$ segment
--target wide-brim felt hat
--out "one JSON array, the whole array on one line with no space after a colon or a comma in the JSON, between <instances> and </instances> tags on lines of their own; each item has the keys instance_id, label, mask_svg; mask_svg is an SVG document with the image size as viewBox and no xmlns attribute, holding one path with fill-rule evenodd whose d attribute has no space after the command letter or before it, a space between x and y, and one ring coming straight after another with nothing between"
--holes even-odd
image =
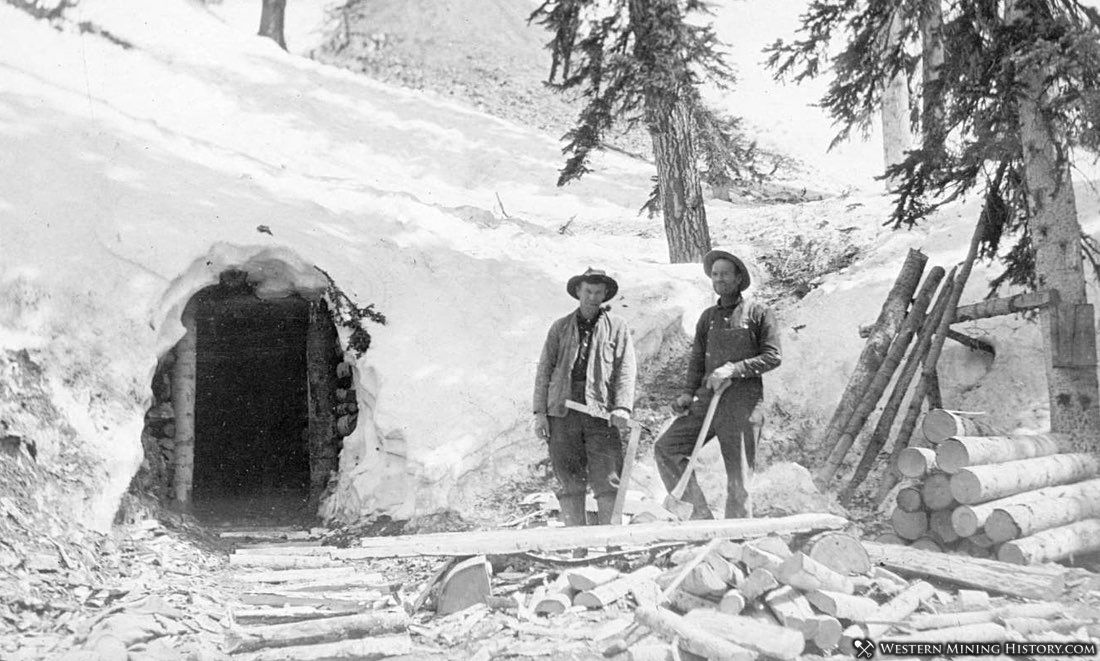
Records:
<instances>
[{"instance_id":1,"label":"wide-brim felt hat","mask_svg":"<svg viewBox=\"0 0 1100 661\"><path fill-rule=\"evenodd\" d=\"M577 290L582 282L601 283L606 286L606 295L604 301L608 301L614 297L618 290L618 284L614 279L607 275L605 271L589 267L583 274L575 275L568 280L566 288L570 296L574 298L578 298Z\"/></svg>"},{"instance_id":2,"label":"wide-brim felt hat","mask_svg":"<svg viewBox=\"0 0 1100 661\"><path fill-rule=\"evenodd\" d=\"M711 273L714 263L720 259L724 259L734 263L739 270L742 278L741 287L742 290L746 289L751 283L751 277L747 268L743 261L738 257L728 251L719 249L715 249L708 252L703 259L703 265L705 274L709 277Z\"/></svg>"}]
</instances>

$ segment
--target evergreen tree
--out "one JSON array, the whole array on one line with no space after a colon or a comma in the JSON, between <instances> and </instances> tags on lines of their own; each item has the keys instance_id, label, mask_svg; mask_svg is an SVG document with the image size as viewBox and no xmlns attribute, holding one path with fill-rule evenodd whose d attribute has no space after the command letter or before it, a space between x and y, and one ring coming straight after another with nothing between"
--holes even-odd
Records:
<instances>
[{"instance_id":1,"label":"evergreen tree","mask_svg":"<svg viewBox=\"0 0 1100 661\"><path fill-rule=\"evenodd\" d=\"M1074 149L1096 150L1100 142L1100 14L1074 0L944 0L814 0L803 18L802 37L790 43L775 42L769 61L779 75L798 79L820 75L827 45L834 36L845 32L851 39L833 61L833 79L822 102L841 126L840 141L854 128L865 127L879 103L882 83L898 73L912 74L920 59L908 54L904 43L922 37L922 51L941 61L926 63L923 109L914 120L924 125L922 144L884 174L894 185L896 204L889 222L896 227L910 227L935 210L976 189L984 195L982 257L1002 259L1006 270L992 282L990 296L1006 283L1057 290L1062 304L1043 314L1053 430L1085 433L1100 427L1095 365L1068 365L1052 358L1059 324L1082 323L1092 314L1085 300L1083 258L1095 258L1094 243L1082 236L1077 217L1070 168ZM895 14L903 18L902 38L890 48L881 48ZM1093 344L1090 353L1095 355L1095 332L1080 333Z\"/></svg>"},{"instance_id":2,"label":"evergreen tree","mask_svg":"<svg viewBox=\"0 0 1100 661\"><path fill-rule=\"evenodd\" d=\"M734 82L734 74L718 53L721 45L711 27L687 20L709 10L701 0L546 0L530 17L554 34L547 46L552 55L548 84L559 90L579 90L585 102L574 128L565 135L567 159L557 183L561 186L588 173L592 151L598 150L617 121L631 127L642 121L651 135L658 174L654 193L643 208L654 214L659 206L663 215L672 263L698 261L711 247L700 182L700 161L703 165L702 180L713 186L743 185L761 180L764 176L756 166L756 148L741 135L738 118L721 117L701 103L698 86L707 81L726 87Z\"/></svg>"}]
</instances>

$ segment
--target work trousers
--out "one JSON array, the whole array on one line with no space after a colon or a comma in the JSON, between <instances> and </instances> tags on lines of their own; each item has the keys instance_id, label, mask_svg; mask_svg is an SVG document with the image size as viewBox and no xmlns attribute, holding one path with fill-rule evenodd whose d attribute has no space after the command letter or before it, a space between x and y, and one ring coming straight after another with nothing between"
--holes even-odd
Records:
<instances>
[{"instance_id":1,"label":"work trousers","mask_svg":"<svg viewBox=\"0 0 1100 661\"><path fill-rule=\"evenodd\" d=\"M549 417L550 432L549 453L552 467L559 484L558 497L583 496L588 485L596 498L615 494L617 490L617 481L622 469L623 460L621 440L617 429L609 425L607 421L569 408L565 417ZM580 383L579 388L574 384L572 395L575 402L584 403L584 384Z\"/></svg>"},{"instance_id":2,"label":"work trousers","mask_svg":"<svg viewBox=\"0 0 1100 661\"><path fill-rule=\"evenodd\" d=\"M744 518L752 515L746 480L751 474L755 464L756 448L764 422L761 404L742 401L733 393L727 393L719 402L705 443L717 436L727 475L727 496L725 506L725 518ZM659 474L670 493L684 473L705 418L705 405L696 401L687 414L675 420L668 430L656 442L654 452ZM686 486L682 500L694 506L692 519L711 519L713 515L695 476L698 469L698 463ZM745 450L746 465L743 480L741 462L741 444Z\"/></svg>"}]
</instances>

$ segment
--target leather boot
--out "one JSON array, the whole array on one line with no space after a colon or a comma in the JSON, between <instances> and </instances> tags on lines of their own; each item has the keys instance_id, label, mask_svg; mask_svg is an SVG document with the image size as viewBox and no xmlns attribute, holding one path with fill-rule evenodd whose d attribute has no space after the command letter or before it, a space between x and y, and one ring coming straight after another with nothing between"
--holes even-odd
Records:
<instances>
[{"instance_id":1,"label":"leather boot","mask_svg":"<svg viewBox=\"0 0 1100 661\"><path fill-rule=\"evenodd\" d=\"M579 526L586 525L585 501L585 497L582 493L581 495L558 495L560 514L559 513L560 521L566 526Z\"/></svg>"}]
</instances>

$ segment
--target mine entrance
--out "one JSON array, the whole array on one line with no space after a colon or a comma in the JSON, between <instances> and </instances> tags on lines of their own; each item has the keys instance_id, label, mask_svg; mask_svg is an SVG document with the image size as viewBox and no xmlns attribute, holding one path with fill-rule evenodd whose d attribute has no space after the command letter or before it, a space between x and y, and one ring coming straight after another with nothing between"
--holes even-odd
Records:
<instances>
[{"instance_id":1,"label":"mine entrance","mask_svg":"<svg viewBox=\"0 0 1100 661\"><path fill-rule=\"evenodd\" d=\"M195 431L193 498L196 515L233 518L279 513L293 514L303 509L309 499L310 463L308 448L307 364L306 347L310 316L310 303L296 295L270 300L259 299L245 283L224 283L201 291L194 299L196 348Z\"/></svg>"}]
</instances>

